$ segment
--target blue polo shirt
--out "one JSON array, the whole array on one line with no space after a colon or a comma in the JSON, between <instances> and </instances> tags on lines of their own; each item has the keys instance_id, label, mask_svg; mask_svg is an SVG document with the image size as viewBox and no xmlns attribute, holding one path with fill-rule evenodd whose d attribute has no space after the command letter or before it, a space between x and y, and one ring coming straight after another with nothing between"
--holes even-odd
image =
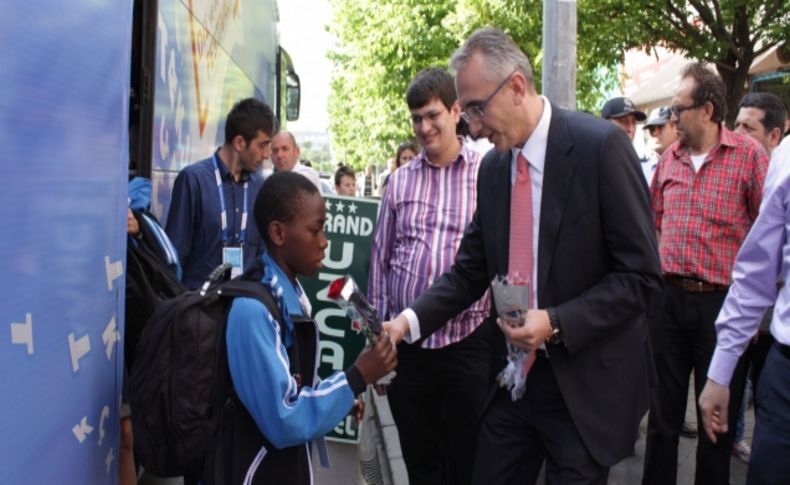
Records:
<instances>
[{"instance_id":1,"label":"blue polo shirt","mask_svg":"<svg viewBox=\"0 0 790 485\"><path fill-rule=\"evenodd\" d=\"M220 201L212 157L188 166L181 171L175 181L167 219L166 232L177 250L183 270L185 286L190 289L199 288L212 270L222 263L222 250L223 246ZM216 153L227 214L227 225L229 232L228 246L243 248L245 266L263 253L264 244L252 213L252 209L258 191L264 179L257 174L242 172L239 182L235 181ZM246 239L241 245L240 236L242 215L244 208L244 184L248 180L248 206Z\"/></svg>"}]
</instances>

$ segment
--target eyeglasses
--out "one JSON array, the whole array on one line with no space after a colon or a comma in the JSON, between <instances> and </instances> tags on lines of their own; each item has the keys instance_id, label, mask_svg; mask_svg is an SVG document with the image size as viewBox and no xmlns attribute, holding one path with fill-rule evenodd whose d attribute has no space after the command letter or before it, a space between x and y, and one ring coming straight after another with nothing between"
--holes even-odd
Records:
<instances>
[{"instance_id":1,"label":"eyeglasses","mask_svg":"<svg viewBox=\"0 0 790 485\"><path fill-rule=\"evenodd\" d=\"M422 124L423 120L427 120L431 123L435 122L442 113L439 111L432 111L422 115L412 114L411 118L413 124L418 126Z\"/></svg>"},{"instance_id":2,"label":"eyeglasses","mask_svg":"<svg viewBox=\"0 0 790 485\"><path fill-rule=\"evenodd\" d=\"M468 123L472 121L480 121L484 118L485 114L484 110L487 105L504 86L507 82L518 70L515 70L504 78L492 93L484 100L481 103L468 106L461 113L462 118Z\"/></svg>"},{"instance_id":3,"label":"eyeglasses","mask_svg":"<svg viewBox=\"0 0 790 485\"><path fill-rule=\"evenodd\" d=\"M683 112L693 109L697 109L703 106L706 102L703 102L683 107L675 106L671 106L670 109L671 113L677 118L679 118Z\"/></svg>"}]
</instances>

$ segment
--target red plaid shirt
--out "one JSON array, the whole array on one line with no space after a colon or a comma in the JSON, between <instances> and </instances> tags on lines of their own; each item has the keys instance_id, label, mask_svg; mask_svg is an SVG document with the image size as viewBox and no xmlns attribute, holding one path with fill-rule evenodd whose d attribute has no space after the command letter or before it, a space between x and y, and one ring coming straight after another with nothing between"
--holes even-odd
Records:
<instances>
[{"instance_id":1,"label":"red plaid shirt","mask_svg":"<svg viewBox=\"0 0 790 485\"><path fill-rule=\"evenodd\" d=\"M721 285L730 285L731 271L739 248L757 215L762 196L763 184L768 164L768 157L763 147L751 138L730 131L722 126L719 142L708 154L699 171L695 174L689 151L677 142L667 149L659 162L651 186L655 225L660 234L659 249L663 273L679 275Z\"/></svg>"}]
</instances>

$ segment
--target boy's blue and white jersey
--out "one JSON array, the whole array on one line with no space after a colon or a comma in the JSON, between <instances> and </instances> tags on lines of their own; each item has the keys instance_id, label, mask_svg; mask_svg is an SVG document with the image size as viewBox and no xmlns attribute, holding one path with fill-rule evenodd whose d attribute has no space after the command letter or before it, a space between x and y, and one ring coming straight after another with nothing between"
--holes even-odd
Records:
<instances>
[{"instance_id":1,"label":"boy's blue and white jersey","mask_svg":"<svg viewBox=\"0 0 790 485\"><path fill-rule=\"evenodd\" d=\"M290 316L304 313L299 301L300 287L294 287L271 258L264 254L265 268L263 284L273 295L283 313L285 335L280 335L280 327L275 318L261 302L250 298L236 298L229 313L226 335L229 368L235 391L265 437L278 449L302 444L323 436L334 428L350 411L355 397L344 371L338 371L322 382L316 377L311 385L307 382L299 391L299 385L291 373L287 348L294 344L294 328Z\"/></svg>"}]
</instances>

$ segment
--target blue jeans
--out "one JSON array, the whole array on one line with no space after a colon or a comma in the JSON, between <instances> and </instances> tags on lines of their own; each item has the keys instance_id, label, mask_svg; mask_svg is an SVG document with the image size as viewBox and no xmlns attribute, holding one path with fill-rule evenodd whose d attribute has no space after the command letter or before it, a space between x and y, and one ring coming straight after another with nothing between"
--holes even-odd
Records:
<instances>
[{"instance_id":1,"label":"blue jeans","mask_svg":"<svg viewBox=\"0 0 790 485\"><path fill-rule=\"evenodd\" d=\"M752 386L751 379L747 377L746 383L744 387L743 399L740 407L738 420L736 425L736 429L734 443L738 443L744 440L745 428L745 414L748 407L749 398L752 391ZM748 370L747 375L748 377Z\"/></svg>"}]
</instances>

